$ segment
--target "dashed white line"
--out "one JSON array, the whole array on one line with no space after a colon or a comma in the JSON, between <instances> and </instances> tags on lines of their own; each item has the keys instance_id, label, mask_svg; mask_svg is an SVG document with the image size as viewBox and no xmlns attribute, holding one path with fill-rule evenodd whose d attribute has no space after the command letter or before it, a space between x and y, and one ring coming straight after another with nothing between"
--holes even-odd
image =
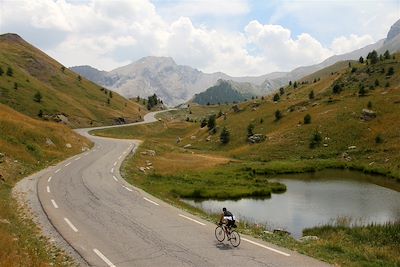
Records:
<instances>
[{"instance_id":1,"label":"dashed white line","mask_svg":"<svg viewBox=\"0 0 400 267\"><path fill-rule=\"evenodd\" d=\"M131 192L133 191L133 190L123 185L121 186L123 187L127 190Z\"/></svg>"},{"instance_id":2,"label":"dashed white line","mask_svg":"<svg viewBox=\"0 0 400 267\"><path fill-rule=\"evenodd\" d=\"M58 205L56 203L53 199L51 199L52 205L53 203L54 208L58 209Z\"/></svg>"},{"instance_id":3,"label":"dashed white line","mask_svg":"<svg viewBox=\"0 0 400 267\"><path fill-rule=\"evenodd\" d=\"M118 180L113 174L113 179L118 182Z\"/></svg>"},{"instance_id":4,"label":"dashed white line","mask_svg":"<svg viewBox=\"0 0 400 267\"><path fill-rule=\"evenodd\" d=\"M110 267L115 267L115 265L107 258L98 250L96 248L94 249L93 250L95 254L96 252L97 256L98 256Z\"/></svg>"},{"instance_id":5,"label":"dashed white line","mask_svg":"<svg viewBox=\"0 0 400 267\"><path fill-rule=\"evenodd\" d=\"M203 223L191 218L181 214L179 214L179 216L194 222L204 226L207 225Z\"/></svg>"},{"instance_id":6,"label":"dashed white line","mask_svg":"<svg viewBox=\"0 0 400 267\"><path fill-rule=\"evenodd\" d=\"M86 156L89 154L89 153L88 152L83 155Z\"/></svg>"},{"instance_id":7,"label":"dashed white line","mask_svg":"<svg viewBox=\"0 0 400 267\"><path fill-rule=\"evenodd\" d=\"M72 163L70 162L66 164L65 167L67 167Z\"/></svg>"},{"instance_id":8,"label":"dashed white line","mask_svg":"<svg viewBox=\"0 0 400 267\"><path fill-rule=\"evenodd\" d=\"M114 172L114 168L113 167L110 171L112 174Z\"/></svg>"},{"instance_id":9,"label":"dashed white line","mask_svg":"<svg viewBox=\"0 0 400 267\"><path fill-rule=\"evenodd\" d=\"M278 250L261 244L245 238L241 238L242 240L250 243L255 245L272 251L285 256L290 256L290 254L283 252Z\"/></svg>"},{"instance_id":10,"label":"dashed white line","mask_svg":"<svg viewBox=\"0 0 400 267\"><path fill-rule=\"evenodd\" d=\"M122 155L118 157L119 161L121 159Z\"/></svg>"},{"instance_id":11,"label":"dashed white line","mask_svg":"<svg viewBox=\"0 0 400 267\"><path fill-rule=\"evenodd\" d=\"M47 181L50 182L52 178L52 176L50 176Z\"/></svg>"},{"instance_id":12,"label":"dashed white line","mask_svg":"<svg viewBox=\"0 0 400 267\"><path fill-rule=\"evenodd\" d=\"M62 169L58 169L54 172L57 173Z\"/></svg>"},{"instance_id":13,"label":"dashed white line","mask_svg":"<svg viewBox=\"0 0 400 267\"><path fill-rule=\"evenodd\" d=\"M76 161L80 159L82 158L80 157L79 157L74 160Z\"/></svg>"},{"instance_id":14,"label":"dashed white line","mask_svg":"<svg viewBox=\"0 0 400 267\"><path fill-rule=\"evenodd\" d=\"M64 217L65 222L67 223L74 232L78 232L78 230L69 220L69 219Z\"/></svg>"},{"instance_id":15,"label":"dashed white line","mask_svg":"<svg viewBox=\"0 0 400 267\"><path fill-rule=\"evenodd\" d=\"M159 206L159 204L145 197L143 197L143 199L157 206Z\"/></svg>"},{"instance_id":16,"label":"dashed white line","mask_svg":"<svg viewBox=\"0 0 400 267\"><path fill-rule=\"evenodd\" d=\"M50 187L48 185L47 187L46 190L47 188L47 193L50 193Z\"/></svg>"},{"instance_id":17,"label":"dashed white line","mask_svg":"<svg viewBox=\"0 0 400 267\"><path fill-rule=\"evenodd\" d=\"M116 166L117 164L117 162L114 162L113 166Z\"/></svg>"}]
</instances>

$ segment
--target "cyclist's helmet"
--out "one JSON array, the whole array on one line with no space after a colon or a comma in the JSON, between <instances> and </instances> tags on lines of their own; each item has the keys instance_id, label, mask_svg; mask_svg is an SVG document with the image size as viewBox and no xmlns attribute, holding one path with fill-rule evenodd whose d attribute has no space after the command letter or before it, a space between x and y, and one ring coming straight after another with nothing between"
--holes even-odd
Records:
<instances>
[{"instance_id":1,"label":"cyclist's helmet","mask_svg":"<svg viewBox=\"0 0 400 267\"><path fill-rule=\"evenodd\" d=\"M225 206L222 210L225 212L226 210Z\"/></svg>"}]
</instances>

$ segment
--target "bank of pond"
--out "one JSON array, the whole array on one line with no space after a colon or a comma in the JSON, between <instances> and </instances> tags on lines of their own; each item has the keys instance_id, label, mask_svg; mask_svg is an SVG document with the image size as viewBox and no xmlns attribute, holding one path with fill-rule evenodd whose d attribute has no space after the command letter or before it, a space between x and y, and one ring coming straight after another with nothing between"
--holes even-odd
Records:
<instances>
[{"instance_id":1,"label":"bank of pond","mask_svg":"<svg viewBox=\"0 0 400 267\"><path fill-rule=\"evenodd\" d=\"M276 186L276 191L271 190L272 194L265 194L263 199L262 194L245 196L239 199L235 198L229 200L229 195L225 194L220 197L211 197L207 199L201 195L202 191L183 199L183 201L210 214L220 213L222 207L226 207L230 210L241 220L263 226L271 230L279 228L291 233L293 237L300 238L303 234L303 229L335 224L339 221L344 222L349 226L359 226L375 224L383 224L400 221L400 193L390 188L396 188L398 182L385 178L348 170L327 169L322 171L307 173L275 175L268 178L268 185ZM263 192L261 186L257 192ZM227 191L231 190L227 186Z\"/></svg>"}]
</instances>

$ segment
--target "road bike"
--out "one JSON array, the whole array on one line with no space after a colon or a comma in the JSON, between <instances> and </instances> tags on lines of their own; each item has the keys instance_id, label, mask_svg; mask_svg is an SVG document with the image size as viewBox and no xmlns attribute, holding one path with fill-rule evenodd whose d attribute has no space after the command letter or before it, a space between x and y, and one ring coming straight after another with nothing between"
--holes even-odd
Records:
<instances>
[{"instance_id":1,"label":"road bike","mask_svg":"<svg viewBox=\"0 0 400 267\"><path fill-rule=\"evenodd\" d=\"M229 240L233 247L238 247L240 243L240 237L239 233L235 231L232 227L228 226L225 224L217 223L217 226L215 230L215 235L216 239L220 242L223 242L225 239L226 236L228 240L228 242Z\"/></svg>"}]
</instances>

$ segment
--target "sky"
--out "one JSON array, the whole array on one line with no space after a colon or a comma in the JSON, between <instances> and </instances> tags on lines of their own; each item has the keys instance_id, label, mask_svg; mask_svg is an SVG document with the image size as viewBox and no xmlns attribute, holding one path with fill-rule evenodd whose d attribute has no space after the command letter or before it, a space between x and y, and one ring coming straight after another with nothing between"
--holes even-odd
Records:
<instances>
[{"instance_id":1,"label":"sky","mask_svg":"<svg viewBox=\"0 0 400 267\"><path fill-rule=\"evenodd\" d=\"M233 76L255 76L277 71L289 71L297 67L319 63L331 55L346 53L385 38L390 26L400 18L400 0L327 0L323 1L307 0L280 1L274 0L0 0L0 33L16 33L66 66L89 65L98 69L108 71L128 64L147 56L163 56L172 57L177 64L188 65L208 73L221 71Z\"/></svg>"}]
</instances>

